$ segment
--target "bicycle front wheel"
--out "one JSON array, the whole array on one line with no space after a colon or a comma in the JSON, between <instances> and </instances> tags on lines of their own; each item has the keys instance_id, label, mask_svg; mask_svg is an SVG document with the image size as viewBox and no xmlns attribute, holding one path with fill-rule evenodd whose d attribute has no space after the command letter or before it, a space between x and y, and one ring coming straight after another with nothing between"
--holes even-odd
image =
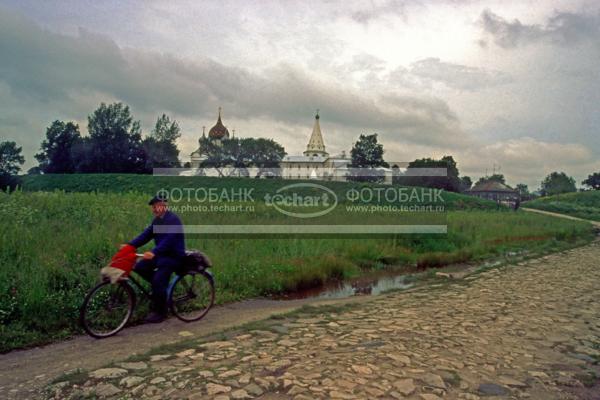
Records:
<instances>
[{"instance_id":1,"label":"bicycle front wheel","mask_svg":"<svg viewBox=\"0 0 600 400\"><path fill-rule=\"evenodd\" d=\"M135 293L129 284L125 282L118 282L116 285L106 281L99 284L88 293L83 303L80 313L80 322L85 331L91 336L97 338L103 338L111 336L120 331L127 323L131 317L135 304Z\"/></svg>"},{"instance_id":2,"label":"bicycle front wheel","mask_svg":"<svg viewBox=\"0 0 600 400\"><path fill-rule=\"evenodd\" d=\"M178 277L172 289L170 305L172 311L175 316L181 320L186 322L197 321L205 316L214 303L215 294L213 278L203 271L198 273L188 274Z\"/></svg>"}]
</instances>

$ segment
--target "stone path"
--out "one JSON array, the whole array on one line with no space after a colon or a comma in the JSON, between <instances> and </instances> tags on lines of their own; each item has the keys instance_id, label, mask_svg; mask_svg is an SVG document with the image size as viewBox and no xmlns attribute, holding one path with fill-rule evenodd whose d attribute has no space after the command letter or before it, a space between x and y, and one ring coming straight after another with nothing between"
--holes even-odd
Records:
<instances>
[{"instance_id":1,"label":"stone path","mask_svg":"<svg viewBox=\"0 0 600 400\"><path fill-rule=\"evenodd\" d=\"M355 297L334 301L328 300L308 299L281 301L262 299L247 300L214 307L200 322L185 323L173 317L160 324L145 324L127 327L116 336L100 340L94 339L86 335L40 347L0 354L0 400L29 400L34 398L36 392L67 371L78 369L93 370L109 363L121 360L125 357L145 353L155 347L179 342L186 337L204 337L242 324L264 319L274 314L289 312L308 304L322 304L354 302L364 301L362 297Z\"/></svg>"},{"instance_id":2,"label":"stone path","mask_svg":"<svg viewBox=\"0 0 600 400\"><path fill-rule=\"evenodd\" d=\"M588 246L468 277L463 281L453 281L412 291L393 293L356 304L323 308L303 309L295 314L268 320L245 329L183 344L176 349L161 349L146 357L71 377L66 381L49 387L47 397L61 399L78 399L95 394L100 398L139 399L351 399L414 399L427 400L450 399L599 399L600 321L600 244L596 242Z\"/></svg>"}]
</instances>

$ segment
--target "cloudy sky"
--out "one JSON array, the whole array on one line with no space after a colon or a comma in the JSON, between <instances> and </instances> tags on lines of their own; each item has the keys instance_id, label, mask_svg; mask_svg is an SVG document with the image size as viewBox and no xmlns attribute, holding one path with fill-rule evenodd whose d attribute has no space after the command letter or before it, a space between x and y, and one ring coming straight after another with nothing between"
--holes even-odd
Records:
<instances>
[{"instance_id":1,"label":"cloudy sky","mask_svg":"<svg viewBox=\"0 0 600 400\"><path fill-rule=\"evenodd\" d=\"M218 107L222 105L224 124L240 136L271 137L284 145L289 155L303 152L312 128L315 110L319 108L326 147L331 154L348 151L360 133L378 133L389 161L408 161L424 157L455 156L462 174L477 178L496 169L507 176L509 184L526 183L534 190L545 175L554 170L565 171L579 181L600 168L600 1L594 0L479 1L475 0L286 1L104 1L70 0L60 1L0 0L0 140L14 140L25 149L26 169L36 164L33 158L49 124L55 119L74 120L87 135L87 116L102 102L124 101L148 133L159 114L166 113L179 120L183 135L179 144L185 162L203 129L214 124Z\"/></svg>"}]
</instances>

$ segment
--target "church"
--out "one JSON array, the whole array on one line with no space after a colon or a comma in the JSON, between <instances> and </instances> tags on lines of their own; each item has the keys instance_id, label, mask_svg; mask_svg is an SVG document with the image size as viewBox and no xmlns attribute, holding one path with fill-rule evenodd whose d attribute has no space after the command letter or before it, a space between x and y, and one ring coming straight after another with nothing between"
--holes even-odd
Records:
<instances>
[{"instance_id":1,"label":"church","mask_svg":"<svg viewBox=\"0 0 600 400\"><path fill-rule=\"evenodd\" d=\"M219 107L218 112L218 118L216 123L209 131L208 138L205 132L205 127L203 127L203 131L202 136L199 140L199 146L197 150L191 153L190 157L191 159L191 168L195 169L199 168L201 163L207 158L205 152L206 146L209 141L216 142L218 143L225 139L229 139L230 135L228 129L223 125L221 117L221 107Z\"/></svg>"},{"instance_id":2,"label":"church","mask_svg":"<svg viewBox=\"0 0 600 400\"><path fill-rule=\"evenodd\" d=\"M271 172L267 175L288 179L309 179L333 181L346 181L349 173L349 166L351 161L344 151L338 156L330 156L326 149L320 124L320 116L318 110L315 116L312 132L305 151L300 155L287 155L281 160L279 169L275 172ZM201 163L207 159L206 148L209 143L219 143L223 140L230 138L229 130L223 125L221 114L221 108L219 108L217 123L210 129L207 137L204 126L202 136L199 140L199 148L191 154L191 170L182 174L200 174L208 176L241 176L233 167L224 169L229 171L224 175L223 170L216 172L211 168L200 168ZM245 171L244 176L251 177L256 177L260 172L258 168L249 168ZM386 170L386 183L391 182L391 172ZM259 176L267 176L263 174Z\"/></svg>"},{"instance_id":3,"label":"church","mask_svg":"<svg viewBox=\"0 0 600 400\"><path fill-rule=\"evenodd\" d=\"M343 152L338 156L330 156L326 150L320 125L320 117L317 109L312 132L306 148L302 155L292 156L285 156L280 164L281 170L281 177L285 179L307 179L330 180L346 180L346 176L348 172L348 166L351 161Z\"/></svg>"}]
</instances>

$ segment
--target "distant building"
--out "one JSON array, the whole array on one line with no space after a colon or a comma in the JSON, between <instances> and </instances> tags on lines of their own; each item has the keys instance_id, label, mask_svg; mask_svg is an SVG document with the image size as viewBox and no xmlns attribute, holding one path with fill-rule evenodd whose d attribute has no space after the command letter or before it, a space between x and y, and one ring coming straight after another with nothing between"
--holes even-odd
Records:
<instances>
[{"instance_id":1,"label":"distant building","mask_svg":"<svg viewBox=\"0 0 600 400\"><path fill-rule=\"evenodd\" d=\"M285 156L280 163L280 170L264 175L259 168L250 168L244 169L243 173L234 167L219 168L218 172L215 168L201 168L201 163L207 159L207 146L212 143L220 144L222 140L230 138L228 129L223 125L221 117L221 109L220 107L216 124L210 130L207 137L204 128L202 136L199 140L199 147L190 156L190 164L191 170L181 173L185 175L228 176L242 176L251 177L271 175L287 179L310 179L323 180L346 181L350 171L351 160L343 150L339 156L330 156L326 150L320 125L320 117L317 110L311 135L303 155L297 155ZM385 183L391 183L393 170L388 168L376 168L382 171L385 177Z\"/></svg>"},{"instance_id":2,"label":"distant building","mask_svg":"<svg viewBox=\"0 0 600 400\"><path fill-rule=\"evenodd\" d=\"M317 111L311 136L303 155L285 156L280 164L282 178L287 179L308 179L331 180L345 180L351 160L345 156L345 152L338 156L330 156L326 150L320 125L320 117Z\"/></svg>"},{"instance_id":3,"label":"distant building","mask_svg":"<svg viewBox=\"0 0 600 400\"><path fill-rule=\"evenodd\" d=\"M198 149L191 153L190 158L191 164L191 168L199 168L201 163L207 158L206 153L206 146L209 142L213 142L220 143L224 139L228 139L230 136L228 129L223 125L221 118L221 107L219 107L218 112L218 118L216 123L209 131L208 137L206 136L204 126L202 136L199 140L199 145Z\"/></svg>"},{"instance_id":4,"label":"distant building","mask_svg":"<svg viewBox=\"0 0 600 400\"><path fill-rule=\"evenodd\" d=\"M466 191L466 194L485 199L491 200L496 202L513 204L516 202L520 201L520 196L518 191L502 183L495 180L487 180L489 181L480 182L470 189Z\"/></svg>"}]
</instances>

